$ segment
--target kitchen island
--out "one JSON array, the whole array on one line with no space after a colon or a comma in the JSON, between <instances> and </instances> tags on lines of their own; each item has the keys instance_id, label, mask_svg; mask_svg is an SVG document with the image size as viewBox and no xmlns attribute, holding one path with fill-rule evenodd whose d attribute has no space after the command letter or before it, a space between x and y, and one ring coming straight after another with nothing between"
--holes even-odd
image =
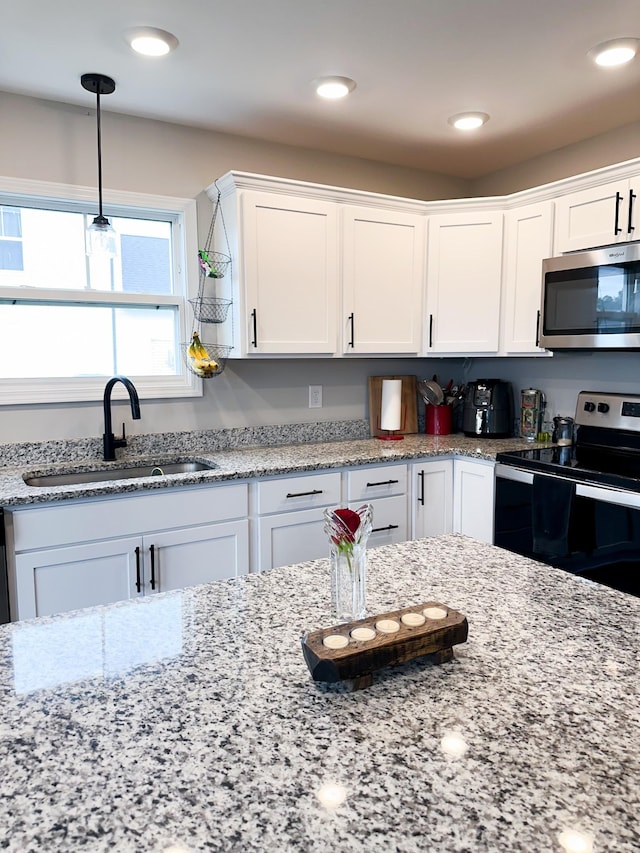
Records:
<instances>
[{"instance_id":1,"label":"kitchen island","mask_svg":"<svg viewBox=\"0 0 640 853\"><path fill-rule=\"evenodd\" d=\"M455 647L455 660L438 665L419 660L377 673L371 687L355 692L311 681L299 645L303 632L330 626L329 561L322 560L104 607L0 627L3 749L0 816L1 848L12 851L319 851L429 851L433 853L562 853L566 851L636 853L640 848L640 714L638 668L640 600L465 537L451 535L369 550L368 614L437 600L467 615L469 641Z\"/></svg>"}]
</instances>

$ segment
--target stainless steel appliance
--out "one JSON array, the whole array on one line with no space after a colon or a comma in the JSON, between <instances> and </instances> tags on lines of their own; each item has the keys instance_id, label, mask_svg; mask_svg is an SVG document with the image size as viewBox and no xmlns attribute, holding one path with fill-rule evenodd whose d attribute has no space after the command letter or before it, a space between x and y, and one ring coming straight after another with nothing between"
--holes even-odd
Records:
<instances>
[{"instance_id":1,"label":"stainless steel appliance","mask_svg":"<svg viewBox=\"0 0 640 853\"><path fill-rule=\"evenodd\" d=\"M582 391L577 399L574 444L498 454L496 467L495 544L621 590L640 596L640 395Z\"/></svg>"},{"instance_id":2,"label":"stainless steel appliance","mask_svg":"<svg viewBox=\"0 0 640 853\"><path fill-rule=\"evenodd\" d=\"M544 260L542 271L542 298L538 340L539 345L552 350L567 349L640 349L640 243L616 245Z\"/></svg>"},{"instance_id":3,"label":"stainless steel appliance","mask_svg":"<svg viewBox=\"0 0 640 853\"><path fill-rule=\"evenodd\" d=\"M463 408L463 421L462 428L465 435L471 436L494 438L511 436L513 432L513 396L511 384L500 379L479 379L466 384Z\"/></svg>"}]
</instances>

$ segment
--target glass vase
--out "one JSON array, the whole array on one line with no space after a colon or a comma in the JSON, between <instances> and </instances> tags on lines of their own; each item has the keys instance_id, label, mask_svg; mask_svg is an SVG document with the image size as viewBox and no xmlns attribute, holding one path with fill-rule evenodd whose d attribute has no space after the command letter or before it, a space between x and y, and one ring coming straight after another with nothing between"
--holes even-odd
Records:
<instances>
[{"instance_id":1,"label":"glass vase","mask_svg":"<svg viewBox=\"0 0 640 853\"><path fill-rule=\"evenodd\" d=\"M366 611L366 580L367 560L366 545L372 526L372 508L370 504L366 504L354 511L341 509L335 510L325 510L325 529L330 538L331 578L331 597L333 614L338 621L352 621L364 618Z\"/></svg>"}]
</instances>

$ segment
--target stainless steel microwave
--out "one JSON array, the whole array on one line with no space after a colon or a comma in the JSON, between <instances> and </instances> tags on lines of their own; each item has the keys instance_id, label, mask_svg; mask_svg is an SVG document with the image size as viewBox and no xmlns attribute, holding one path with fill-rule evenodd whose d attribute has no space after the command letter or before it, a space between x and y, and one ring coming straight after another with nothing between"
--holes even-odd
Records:
<instances>
[{"instance_id":1,"label":"stainless steel microwave","mask_svg":"<svg viewBox=\"0 0 640 853\"><path fill-rule=\"evenodd\" d=\"M640 349L640 243L628 243L543 260L542 295L538 342L540 346L551 350L574 349L590 349L611 350Z\"/></svg>"}]
</instances>

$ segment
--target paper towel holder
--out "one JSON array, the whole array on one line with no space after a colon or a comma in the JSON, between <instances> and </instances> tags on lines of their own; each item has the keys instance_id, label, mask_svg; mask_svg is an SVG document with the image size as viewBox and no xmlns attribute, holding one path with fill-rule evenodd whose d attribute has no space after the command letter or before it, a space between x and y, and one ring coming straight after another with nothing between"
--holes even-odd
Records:
<instances>
[{"instance_id":1,"label":"paper towel holder","mask_svg":"<svg viewBox=\"0 0 640 853\"><path fill-rule=\"evenodd\" d=\"M376 437L381 440L403 440L404 436L402 432L402 380L395 378L383 378L380 411L380 434Z\"/></svg>"}]
</instances>

